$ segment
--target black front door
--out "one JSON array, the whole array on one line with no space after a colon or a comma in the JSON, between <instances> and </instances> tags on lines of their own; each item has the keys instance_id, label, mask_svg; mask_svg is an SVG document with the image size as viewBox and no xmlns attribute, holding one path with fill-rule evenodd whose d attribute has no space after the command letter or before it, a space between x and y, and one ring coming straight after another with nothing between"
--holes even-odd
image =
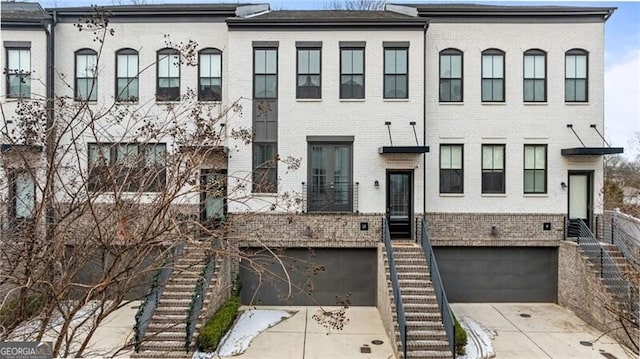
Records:
<instances>
[{"instance_id":1,"label":"black front door","mask_svg":"<svg viewBox=\"0 0 640 359\"><path fill-rule=\"evenodd\" d=\"M413 215L412 200L412 171L405 171L391 170L387 172L387 185L386 192L387 204L387 215L391 237L395 239L411 239L412 235L412 219Z\"/></svg>"}]
</instances>

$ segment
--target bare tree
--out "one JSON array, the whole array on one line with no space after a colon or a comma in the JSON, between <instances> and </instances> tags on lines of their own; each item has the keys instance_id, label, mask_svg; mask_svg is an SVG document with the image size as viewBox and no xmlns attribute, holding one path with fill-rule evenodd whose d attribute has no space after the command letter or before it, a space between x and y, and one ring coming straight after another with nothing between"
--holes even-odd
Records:
<instances>
[{"instance_id":1,"label":"bare tree","mask_svg":"<svg viewBox=\"0 0 640 359\"><path fill-rule=\"evenodd\" d=\"M385 6L387 2L386 0L334 0L327 4L326 8L337 10L348 10L355 11L359 10L368 11L377 11L384 10Z\"/></svg>"}]
</instances>

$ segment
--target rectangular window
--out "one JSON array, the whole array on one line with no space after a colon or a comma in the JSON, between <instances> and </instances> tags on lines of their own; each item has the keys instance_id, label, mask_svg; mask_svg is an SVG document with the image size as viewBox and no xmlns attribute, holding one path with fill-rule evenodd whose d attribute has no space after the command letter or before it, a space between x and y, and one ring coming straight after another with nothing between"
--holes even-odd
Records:
<instances>
[{"instance_id":1,"label":"rectangular window","mask_svg":"<svg viewBox=\"0 0 640 359\"><path fill-rule=\"evenodd\" d=\"M524 145L524 193L546 193L546 177L547 145Z\"/></svg>"},{"instance_id":2,"label":"rectangular window","mask_svg":"<svg viewBox=\"0 0 640 359\"><path fill-rule=\"evenodd\" d=\"M504 92L504 55L500 53L486 52L482 54L482 102L501 102L505 101Z\"/></svg>"},{"instance_id":3,"label":"rectangular window","mask_svg":"<svg viewBox=\"0 0 640 359\"><path fill-rule=\"evenodd\" d=\"M540 51L530 51L524 54L524 102L546 102L546 55Z\"/></svg>"},{"instance_id":4,"label":"rectangular window","mask_svg":"<svg viewBox=\"0 0 640 359\"><path fill-rule=\"evenodd\" d=\"M505 145L482 145L482 193L505 193Z\"/></svg>"},{"instance_id":5,"label":"rectangular window","mask_svg":"<svg viewBox=\"0 0 640 359\"><path fill-rule=\"evenodd\" d=\"M179 101L180 97L180 54L174 50L168 49L159 51L157 55L157 86L156 101Z\"/></svg>"},{"instance_id":6,"label":"rectangular window","mask_svg":"<svg viewBox=\"0 0 640 359\"><path fill-rule=\"evenodd\" d=\"M336 211L341 212L351 212L353 208L353 192L354 188L352 180L352 173L353 169L352 158L352 142L347 143L309 143L309 159L310 157L308 196L308 209L311 213L312 211L321 212L325 211L330 212Z\"/></svg>"},{"instance_id":7,"label":"rectangular window","mask_svg":"<svg viewBox=\"0 0 640 359\"><path fill-rule=\"evenodd\" d=\"M134 191L159 192L164 186L166 182L166 144L162 143L146 144L124 143L88 143L88 157L89 177L88 186L90 191L119 191L130 192Z\"/></svg>"},{"instance_id":8,"label":"rectangular window","mask_svg":"<svg viewBox=\"0 0 640 359\"><path fill-rule=\"evenodd\" d=\"M10 186L9 191L10 203L9 214L12 219L33 219L35 212L36 201L35 194L35 181L30 172L25 170L16 170L9 173L9 178Z\"/></svg>"},{"instance_id":9,"label":"rectangular window","mask_svg":"<svg viewBox=\"0 0 640 359\"><path fill-rule=\"evenodd\" d=\"M440 193L463 193L464 184L463 179L464 174L463 167L463 145L443 145L440 146Z\"/></svg>"},{"instance_id":10,"label":"rectangular window","mask_svg":"<svg viewBox=\"0 0 640 359\"><path fill-rule=\"evenodd\" d=\"M76 70L75 74L76 80L75 97L77 101L97 101L97 54L92 50L81 50L76 53Z\"/></svg>"},{"instance_id":11,"label":"rectangular window","mask_svg":"<svg viewBox=\"0 0 640 359\"><path fill-rule=\"evenodd\" d=\"M277 59L277 49L271 48L254 48L254 99L273 99L277 98L277 76L278 72Z\"/></svg>"},{"instance_id":12,"label":"rectangular window","mask_svg":"<svg viewBox=\"0 0 640 359\"><path fill-rule=\"evenodd\" d=\"M445 50L440 53L440 78L439 82L440 90L439 100L442 102L463 102L463 91L462 76L463 72L462 59L462 52L455 50Z\"/></svg>"},{"instance_id":13,"label":"rectangular window","mask_svg":"<svg viewBox=\"0 0 640 359\"><path fill-rule=\"evenodd\" d=\"M30 48L6 48L6 85L7 97L12 98L29 98L31 93L31 82L30 75L31 71L30 64Z\"/></svg>"},{"instance_id":14,"label":"rectangular window","mask_svg":"<svg viewBox=\"0 0 640 359\"><path fill-rule=\"evenodd\" d=\"M340 99L363 99L365 95L364 84L365 79L364 74L364 48L341 48L340 51L341 62L340 69Z\"/></svg>"},{"instance_id":15,"label":"rectangular window","mask_svg":"<svg viewBox=\"0 0 640 359\"><path fill-rule=\"evenodd\" d=\"M253 150L253 193L277 193L277 143L254 143Z\"/></svg>"},{"instance_id":16,"label":"rectangular window","mask_svg":"<svg viewBox=\"0 0 640 359\"><path fill-rule=\"evenodd\" d=\"M116 56L116 99L119 101L138 101L139 97L138 60L138 53L133 50L120 50Z\"/></svg>"},{"instance_id":17,"label":"rectangular window","mask_svg":"<svg viewBox=\"0 0 640 359\"><path fill-rule=\"evenodd\" d=\"M199 54L199 74L198 97L200 101L222 101L222 89L221 85L222 79L221 75L222 67L222 55L220 51L215 49L204 49Z\"/></svg>"},{"instance_id":18,"label":"rectangular window","mask_svg":"<svg viewBox=\"0 0 640 359\"><path fill-rule=\"evenodd\" d=\"M588 86L588 74L587 53L580 51L575 50L567 52L565 60L565 102L587 102Z\"/></svg>"},{"instance_id":19,"label":"rectangular window","mask_svg":"<svg viewBox=\"0 0 640 359\"><path fill-rule=\"evenodd\" d=\"M384 98L408 98L408 49L404 48L399 49L389 48L384 48Z\"/></svg>"},{"instance_id":20,"label":"rectangular window","mask_svg":"<svg viewBox=\"0 0 640 359\"><path fill-rule=\"evenodd\" d=\"M300 99L317 99L321 98L321 50L318 48L297 48L297 78L296 97Z\"/></svg>"}]
</instances>

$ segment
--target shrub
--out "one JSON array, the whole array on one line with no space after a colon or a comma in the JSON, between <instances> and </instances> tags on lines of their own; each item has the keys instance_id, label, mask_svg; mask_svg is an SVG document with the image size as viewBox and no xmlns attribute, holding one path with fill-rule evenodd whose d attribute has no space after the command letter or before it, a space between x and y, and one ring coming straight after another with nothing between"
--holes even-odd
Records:
<instances>
[{"instance_id":1,"label":"shrub","mask_svg":"<svg viewBox=\"0 0 640 359\"><path fill-rule=\"evenodd\" d=\"M221 339L229 329L233 323L238 313L238 309L240 305L240 301L239 296L233 295L227 300L201 330L198 339L198 347L200 351L209 352L215 351Z\"/></svg>"},{"instance_id":2,"label":"shrub","mask_svg":"<svg viewBox=\"0 0 640 359\"><path fill-rule=\"evenodd\" d=\"M45 303L43 297L39 295L31 295L25 298L24 302L17 298L6 302L0 309L0 326L7 328L12 328L19 324L21 321L29 319L33 317L41 311Z\"/></svg>"},{"instance_id":3,"label":"shrub","mask_svg":"<svg viewBox=\"0 0 640 359\"><path fill-rule=\"evenodd\" d=\"M454 323L455 343L455 347L456 355L465 355L465 349L467 342L467 334L464 328L460 324L454 315Z\"/></svg>"}]
</instances>

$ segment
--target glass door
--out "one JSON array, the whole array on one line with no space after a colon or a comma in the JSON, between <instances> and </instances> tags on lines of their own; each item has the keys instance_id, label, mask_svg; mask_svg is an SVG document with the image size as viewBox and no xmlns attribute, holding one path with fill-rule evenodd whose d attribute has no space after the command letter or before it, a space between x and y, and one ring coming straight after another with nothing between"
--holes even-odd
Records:
<instances>
[{"instance_id":1,"label":"glass door","mask_svg":"<svg viewBox=\"0 0 640 359\"><path fill-rule=\"evenodd\" d=\"M391 237L397 239L411 239L412 235L412 220L413 216L412 199L412 172L408 171L387 171L387 215Z\"/></svg>"}]
</instances>

